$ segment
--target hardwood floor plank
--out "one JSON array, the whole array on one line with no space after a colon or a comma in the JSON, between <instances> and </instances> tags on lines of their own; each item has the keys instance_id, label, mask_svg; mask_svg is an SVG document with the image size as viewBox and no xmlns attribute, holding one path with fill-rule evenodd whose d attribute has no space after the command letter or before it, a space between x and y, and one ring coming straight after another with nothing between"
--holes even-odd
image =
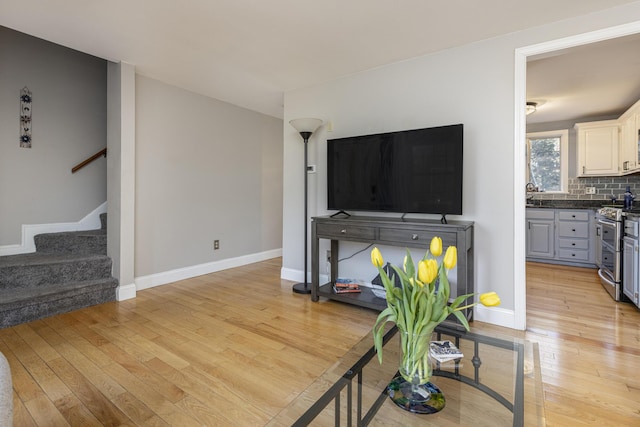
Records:
<instances>
[{"instance_id":1,"label":"hardwood floor plank","mask_svg":"<svg viewBox=\"0 0 640 427\"><path fill-rule=\"evenodd\" d=\"M64 417L58 410L51 400L44 395L40 396L24 402L24 405L38 425L45 425L53 427L60 427L71 426Z\"/></svg>"},{"instance_id":2,"label":"hardwood floor plank","mask_svg":"<svg viewBox=\"0 0 640 427\"><path fill-rule=\"evenodd\" d=\"M13 418L14 426L27 427L35 427L38 425L29 412L15 390L14 386L13 399L13 406L14 416Z\"/></svg>"},{"instance_id":3,"label":"hardwood floor plank","mask_svg":"<svg viewBox=\"0 0 640 427\"><path fill-rule=\"evenodd\" d=\"M63 357L49 362L50 366L69 388L73 389L75 395L102 424L110 426L117 426L124 422L128 419L107 397L67 361Z\"/></svg>"}]
</instances>

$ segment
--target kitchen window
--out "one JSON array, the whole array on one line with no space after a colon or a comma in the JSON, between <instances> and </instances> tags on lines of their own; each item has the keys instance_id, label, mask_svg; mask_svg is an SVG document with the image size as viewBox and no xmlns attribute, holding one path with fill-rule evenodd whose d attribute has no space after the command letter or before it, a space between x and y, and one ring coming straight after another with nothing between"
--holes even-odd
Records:
<instances>
[{"instance_id":1,"label":"kitchen window","mask_svg":"<svg viewBox=\"0 0 640 427\"><path fill-rule=\"evenodd\" d=\"M540 191L549 192L564 193L568 193L568 130L559 130L531 133L527 133L527 182L531 183Z\"/></svg>"}]
</instances>

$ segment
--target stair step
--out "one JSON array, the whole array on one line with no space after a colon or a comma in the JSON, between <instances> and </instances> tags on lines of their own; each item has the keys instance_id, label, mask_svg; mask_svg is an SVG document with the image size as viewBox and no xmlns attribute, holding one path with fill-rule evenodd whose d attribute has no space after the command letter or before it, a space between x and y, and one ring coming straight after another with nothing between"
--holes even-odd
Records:
<instances>
[{"instance_id":1,"label":"stair step","mask_svg":"<svg viewBox=\"0 0 640 427\"><path fill-rule=\"evenodd\" d=\"M111 278L111 259L104 255L89 254L85 255L63 254L45 254L37 252L33 253L0 257L0 289L23 288L32 288L54 283L75 282L106 278Z\"/></svg>"},{"instance_id":2,"label":"stair step","mask_svg":"<svg viewBox=\"0 0 640 427\"><path fill-rule=\"evenodd\" d=\"M97 254L106 255L107 251L107 242L106 229L92 230L41 234L33 236L37 252L46 253L77 254Z\"/></svg>"},{"instance_id":3,"label":"stair step","mask_svg":"<svg viewBox=\"0 0 640 427\"><path fill-rule=\"evenodd\" d=\"M111 301L115 301L116 297L117 280L113 278L105 278L101 279L45 285L37 288L17 288L0 290L0 328L4 328L54 315L63 313Z\"/></svg>"}]
</instances>

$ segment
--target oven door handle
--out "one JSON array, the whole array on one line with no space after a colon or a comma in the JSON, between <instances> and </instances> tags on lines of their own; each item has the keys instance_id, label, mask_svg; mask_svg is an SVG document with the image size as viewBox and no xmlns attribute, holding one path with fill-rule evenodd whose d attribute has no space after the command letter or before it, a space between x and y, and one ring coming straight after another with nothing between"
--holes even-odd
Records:
<instances>
[{"instance_id":1,"label":"oven door handle","mask_svg":"<svg viewBox=\"0 0 640 427\"><path fill-rule=\"evenodd\" d=\"M615 286L615 281L614 283L612 276L611 278L607 271L603 271L603 269L599 269L598 272L598 274L601 280L611 285L611 286Z\"/></svg>"},{"instance_id":2,"label":"oven door handle","mask_svg":"<svg viewBox=\"0 0 640 427\"><path fill-rule=\"evenodd\" d=\"M602 218L598 218L597 221L598 224L602 225L615 227L616 225L616 221Z\"/></svg>"}]
</instances>

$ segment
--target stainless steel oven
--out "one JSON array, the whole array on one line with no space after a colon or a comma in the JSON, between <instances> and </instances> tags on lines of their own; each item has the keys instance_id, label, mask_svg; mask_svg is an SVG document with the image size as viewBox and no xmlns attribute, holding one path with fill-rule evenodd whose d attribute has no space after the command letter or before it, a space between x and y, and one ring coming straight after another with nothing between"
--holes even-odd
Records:
<instances>
[{"instance_id":1,"label":"stainless steel oven","mask_svg":"<svg viewBox=\"0 0 640 427\"><path fill-rule=\"evenodd\" d=\"M597 220L597 224L600 234L597 244L599 245L598 252L601 256L598 274L603 287L610 293L614 300L621 301L622 257L622 253L623 213L621 209L611 208L603 208L598 211Z\"/></svg>"}]
</instances>

